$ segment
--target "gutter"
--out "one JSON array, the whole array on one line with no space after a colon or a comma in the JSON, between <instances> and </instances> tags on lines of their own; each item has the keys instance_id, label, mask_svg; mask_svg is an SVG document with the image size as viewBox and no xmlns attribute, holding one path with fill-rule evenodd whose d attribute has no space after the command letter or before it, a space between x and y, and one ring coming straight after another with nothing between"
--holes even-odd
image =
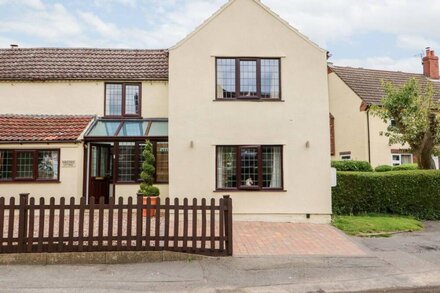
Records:
<instances>
[{"instance_id":1,"label":"gutter","mask_svg":"<svg viewBox=\"0 0 440 293\"><path fill-rule=\"evenodd\" d=\"M62 144L75 144L80 143L83 141L81 140L61 140L41 141L22 140L23 141L17 140L19 141L0 141L0 145L15 144L21 144L19 145L28 144L55 144L53 143Z\"/></svg>"},{"instance_id":2,"label":"gutter","mask_svg":"<svg viewBox=\"0 0 440 293\"><path fill-rule=\"evenodd\" d=\"M369 109L366 110L367 118L367 138L368 144L367 142L368 154L368 161L371 165L371 150L370 133L370 120Z\"/></svg>"}]
</instances>

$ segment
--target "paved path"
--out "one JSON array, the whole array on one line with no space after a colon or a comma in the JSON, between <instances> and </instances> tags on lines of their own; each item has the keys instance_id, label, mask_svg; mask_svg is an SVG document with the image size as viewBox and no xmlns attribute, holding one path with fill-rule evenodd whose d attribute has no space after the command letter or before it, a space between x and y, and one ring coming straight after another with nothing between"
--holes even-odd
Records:
<instances>
[{"instance_id":1,"label":"paved path","mask_svg":"<svg viewBox=\"0 0 440 293\"><path fill-rule=\"evenodd\" d=\"M399 292L404 288L427 286L432 287L419 292L440 292L440 223L427 223L427 228L424 232L397 234L390 238L375 238L369 239L349 238L365 251L365 256L297 256L287 255L279 256L237 257L185 262L172 262L124 265L53 266L0 266L0 292L143 292L147 291L180 292L184 291L199 292L349 292L387 288L393 289L389 292ZM413 292L412 288L403 292Z\"/></svg>"},{"instance_id":2,"label":"paved path","mask_svg":"<svg viewBox=\"0 0 440 293\"><path fill-rule=\"evenodd\" d=\"M360 247L347 236L340 231L330 225L316 224L270 223L272 222L240 222L238 221L234 223L234 256L272 256L295 255L347 256L365 256L366 254Z\"/></svg>"}]
</instances>

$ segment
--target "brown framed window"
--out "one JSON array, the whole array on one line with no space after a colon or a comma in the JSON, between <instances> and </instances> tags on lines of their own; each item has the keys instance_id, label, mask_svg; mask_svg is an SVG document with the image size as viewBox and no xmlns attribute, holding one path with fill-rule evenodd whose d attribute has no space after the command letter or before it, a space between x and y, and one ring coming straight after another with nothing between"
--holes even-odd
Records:
<instances>
[{"instance_id":1,"label":"brown framed window","mask_svg":"<svg viewBox=\"0 0 440 293\"><path fill-rule=\"evenodd\" d=\"M142 170L143 157L142 154L145 144L139 141L137 142L120 142L116 143L116 162L117 172L116 183L138 183L140 179L140 174ZM168 162L168 142L162 141L150 141L153 145L153 151L155 155L155 183L168 183L168 169L169 171Z\"/></svg>"},{"instance_id":2,"label":"brown framed window","mask_svg":"<svg viewBox=\"0 0 440 293\"><path fill-rule=\"evenodd\" d=\"M118 163L117 176L118 182L135 182L137 174L136 170L139 170L139 168L136 168L137 163L136 160L136 146L137 146L135 142L120 142L118 145Z\"/></svg>"},{"instance_id":3,"label":"brown framed window","mask_svg":"<svg viewBox=\"0 0 440 293\"><path fill-rule=\"evenodd\" d=\"M217 146L216 151L216 190L223 190L238 189L245 190L283 190L282 146L276 145L252 145L250 146Z\"/></svg>"},{"instance_id":4,"label":"brown framed window","mask_svg":"<svg viewBox=\"0 0 440 293\"><path fill-rule=\"evenodd\" d=\"M52 150L13 150L7 149L9 150L0 150L0 182L11 181L59 181L59 175L60 149Z\"/></svg>"},{"instance_id":5,"label":"brown framed window","mask_svg":"<svg viewBox=\"0 0 440 293\"><path fill-rule=\"evenodd\" d=\"M169 180L169 169L168 148L168 142L158 142L155 144L156 164L156 182L161 183L167 183Z\"/></svg>"},{"instance_id":6,"label":"brown framed window","mask_svg":"<svg viewBox=\"0 0 440 293\"><path fill-rule=\"evenodd\" d=\"M108 117L131 117L129 116L138 117L142 114L140 112L141 104L141 83L105 83L105 116Z\"/></svg>"},{"instance_id":7,"label":"brown framed window","mask_svg":"<svg viewBox=\"0 0 440 293\"><path fill-rule=\"evenodd\" d=\"M281 99L280 62L280 58L216 58L216 99L222 100L235 99Z\"/></svg>"},{"instance_id":8,"label":"brown framed window","mask_svg":"<svg viewBox=\"0 0 440 293\"><path fill-rule=\"evenodd\" d=\"M0 181L12 180L13 160L13 151L11 150L0 150Z\"/></svg>"}]
</instances>

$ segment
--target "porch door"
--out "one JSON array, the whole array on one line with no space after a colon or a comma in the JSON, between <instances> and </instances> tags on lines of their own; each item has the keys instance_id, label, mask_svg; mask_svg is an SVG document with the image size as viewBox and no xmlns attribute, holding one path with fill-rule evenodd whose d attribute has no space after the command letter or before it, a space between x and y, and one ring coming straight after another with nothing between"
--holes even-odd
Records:
<instances>
[{"instance_id":1,"label":"porch door","mask_svg":"<svg viewBox=\"0 0 440 293\"><path fill-rule=\"evenodd\" d=\"M112 154L110 145L95 145L91 144L90 171L90 180L89 197L95 197L95 202L98 203L100 197L104 197L106 203L108 203L110 191L110 184L112 180Z\"/></svg>"}]
</instances>

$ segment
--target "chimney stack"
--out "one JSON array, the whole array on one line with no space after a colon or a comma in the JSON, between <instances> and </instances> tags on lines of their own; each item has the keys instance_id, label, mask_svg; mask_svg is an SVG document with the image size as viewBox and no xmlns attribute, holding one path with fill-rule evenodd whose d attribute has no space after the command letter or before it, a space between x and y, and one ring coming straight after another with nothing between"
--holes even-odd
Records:
<instances>
[{"instance_id":1,"label":"chimney stack","mask_svg":"<svg viewBox=\"0 0 440 293\"><path fill-rule=\"evenodd\" d=\"M430 47L426 47L426 56L422 58L423 70L423 74L428 78L437 80L440 78L439 73L439 57L435 55L434 51L433 49L432 51Z\"/></svg>"},{"instance_id":2,"label":"chimney stack","mask_svg":"<svg viewBox=\"0 0 440 293\"><path fill-rule=\"evenodd\" d=\"M16 44L10 44L10 48L13 49L18 48L18 45Z\"/></svg>"}]
</instances>

